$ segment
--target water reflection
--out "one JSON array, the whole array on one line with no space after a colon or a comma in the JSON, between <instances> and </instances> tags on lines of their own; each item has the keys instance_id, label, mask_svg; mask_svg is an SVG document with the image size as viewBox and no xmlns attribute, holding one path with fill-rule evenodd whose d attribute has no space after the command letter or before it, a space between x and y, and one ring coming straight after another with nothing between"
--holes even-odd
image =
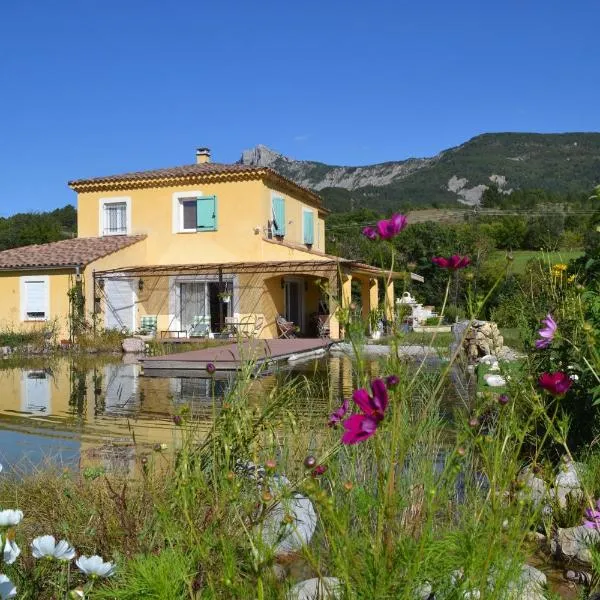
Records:
<instances>
[{"instance_id":1,"label":"water reflection","mask_svg":"<svg viewBox=\"0 0 600 600\"><path fill-rule=\"evenodd\" d=\"M208 377L168 378L143 377L138 363L126 364L118 357L75 358L59 356L29 360L19 363L10 360L0 363L0 459L7 466L18 461L21 468L37 464L45 457L82 467L99 464L111 470L129 469L135 460L136 450L143 448L145 452L155 444L176 444L176 430L170 417L177 408L186 405L199 422L201 428L209 429L213 413L234 383L234 375L212 379ZM304 377L313 383L313 398L298 398L295 402L298 415L321 409L324 413L344 395L348 395L352 387L352 370L350 361L339 356L325 360L310 362L256 379L251 382L250 395L257 399L264 398L278 381Z\"/></svg>"}]
</instances>

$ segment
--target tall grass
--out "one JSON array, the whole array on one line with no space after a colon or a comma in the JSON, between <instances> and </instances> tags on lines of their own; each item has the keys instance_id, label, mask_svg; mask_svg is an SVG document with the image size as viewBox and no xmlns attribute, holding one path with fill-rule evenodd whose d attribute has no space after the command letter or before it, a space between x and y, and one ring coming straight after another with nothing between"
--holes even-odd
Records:
<instances>
[{"instance_id":1,"label":"tall grass","mask_svg":"<svg viewBox=\"0 0 600 600\"><path fill-rule=\"evenodd\" d=\"M23 509L26 517L16 534L24 549L22 561L2 568L18 586L22 598L56 599L60 576L48 569L42 572L25 547L28 540L45 532L69 539L80 553L97 553L118 563L118 573L108 581L87 582L82 575L71 569L67 588L85 584L88 598L232 598L283 599L298 578L332 576L340 580L342 598L411 599L434 592L437 598L524 598L521 567L535 550L530 536L543 525L549 533L559 526L573 525L600 489L593 475L586 481L582 501L548 517L519 483L524 465L552 472L556 467L546 449L551 445L571 457L566 435L568 418L561 412L560 400L539 392L533 376L535 365L514 371L506 387L508 403L499 403L497 393L475 394L475 386L457 352L447 362L417 365L401 361L395 351L369 369L362 353L362 327L347 325L354 349L353 387L369 389L372 376L397 375L399 383L389 387L389 405L372 436L355 446L340 443L341 427L327 427L327 416L340 402L310 378L282 380L259 400L251 393L257 365L246 364L223 401L213 398L211 431L204 435L186 406L174 413L176 436L173 451L140 452L135 475L124 478L44 471L28 476L0 477L0 506ZM318 518L315 534L308 544L285 554L277 553L263 533L277 510L285 512L281 536L297 528L292 506L298 494L311 500ZM597 454L591 451L586 460L595 474L599 471ZM391 339L392 345L403 343L400 336ZM316 473L315 465L327 469Z\"/></svg>"}]
</instances>

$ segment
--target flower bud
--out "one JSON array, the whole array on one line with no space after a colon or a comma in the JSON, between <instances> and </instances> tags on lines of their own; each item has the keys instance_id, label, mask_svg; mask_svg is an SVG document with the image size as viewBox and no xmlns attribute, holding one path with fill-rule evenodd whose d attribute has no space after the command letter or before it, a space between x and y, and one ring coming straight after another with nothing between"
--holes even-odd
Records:
<instances>
[{"instance_id":1,"label":"flower bud","mask_svg":"<svg viewBox=\"0 0 600 600\"><path fill-rule=\"evenodd\" d=\"M206 364L206 371L211 375L215 373L216 369L214 363L210 362Z\"/></svg>"},{"instance_id":2,"label":"flower bud","mask_svg":"<svg viewBox=\"0 0 600 600\"><path fill-rule=\"evenodd\" d=\"M474 428L476 428L480 426L480 422L478 418L476 417L472 417L468 422L469 427Z\"/></svg>"},{"instance_id":3,"label":"flower bud","mask_svg":"<svg viewBox=\"0 0 600 600\"><path fill-rule=\"evenodd\" d=\"M307 469L311 469L315 467L316 463L317 462L315 457L311 455L310 455L306 457L304 461L304 465Z\"/></svg>"},{"instance_id":4,"label":"flower bud","mask_svg":"<svg viewBox=\"0 0 600 600\"><path fill-rule=\"evenodd\" d=\"M181 416L179 415L174 415L172 419L174 424L177 426L181 426L183 422L183 420Z\"/></svg>"},{"instance_id":5,"label":"flower bud","mask_svg":"<svg viewBox=\"0 0 600 600\"><path fill-rule=\"evenodd\" d=\"M265 462L265 466L268 471L274 471L277 465L276 461L272 459L270 459Z\"/></svg>"},{"instance_id":6,"label":"flower bud","mask_svg":"<svg viewBox=\"0 0 600 600\"><path fill-rule=\"evenodd\" d=\"M509 397L505 394L501 394L498 398L497 400L500 405L503 406L504 406L509 403Z\"/></svg>"}]
</instances>

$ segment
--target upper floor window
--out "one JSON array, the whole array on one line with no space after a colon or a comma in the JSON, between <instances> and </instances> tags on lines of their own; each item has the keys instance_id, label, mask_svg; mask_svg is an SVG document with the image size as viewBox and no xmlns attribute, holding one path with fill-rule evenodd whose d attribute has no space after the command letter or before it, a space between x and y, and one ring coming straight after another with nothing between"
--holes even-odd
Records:
<instances>
[{"instance_id":1,"label":"upper floor window","mask_svg":"<svg viewBox=\"0 0 600 600\"><path fill-rule=\"evenodd\" d=\"M104 199L100 201L100 235L104 236L111 235L125 235L131 233L131 219L130 198L113 198L109 199Z\"/></svg>"},{"instance_id":2,"label":"upper floor window","mask_svg":"<svg viewBox=\"0 0 600 600\"><path fill-rule=\"evenodd\" d=\"M273 235L279 237L285 236L286 228L286 222L285 199L281 197L273 196L272 199L272 222L271 230Z\"/></svg>"},{"instance_id":3,"label":"upper floor window","mask_svg":"<svg viewBox=\"0 0 600 600\"><path fill-rule=\"evenodd\" d=\"M21 321L30 321L32 320L44 321L49 318L49 276L22 276L20 288L21 296Z\"/></svg>"},{"instance_id":4,"label":"upper floor window","mask_svg":"<svg viewBox=\"0 0 600 600\"><path fill-rule=\"evenodd\" d=\"M315 227L314 220L314 211L303 208L303 243L311 247L314 243L315 236L314 227Z\"/></svg>"},{"instance_id":5,"label":"upper floor window","mask_svg":"<svg viewBox=\"0 0 600 600\"><path fill-rule=\"evenodd\" d=\"M173 233L207 231L217 231L217 200L216 196L204 196L199 192L186 192L184 193L176 193L173 197L174 206L173 219Z\"/></svg>"}]
</instances>

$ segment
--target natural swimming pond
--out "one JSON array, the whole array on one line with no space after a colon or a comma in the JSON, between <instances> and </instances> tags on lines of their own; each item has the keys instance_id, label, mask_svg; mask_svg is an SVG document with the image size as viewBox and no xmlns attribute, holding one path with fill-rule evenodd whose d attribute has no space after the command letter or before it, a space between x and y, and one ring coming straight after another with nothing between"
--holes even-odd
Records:
<instances>
[{"instance_id":1,"label":"natural swimming pond","mask_svg":"<svg viewBox=\"0 0 600 600\"><path fill-rule=\"evenodd\" d=\"M212 378L200 370L197 377L145 377L137 360L128 356L57 356L11 359L0 362L0 463L26 471L47 460L72 467L103 466L108 470L132 468L138 450L147 451L157 444L176 445L176 429L171 417L184 406L191 412L200 432L209 430L215 410L219 410L224 398L234 382L235 373ZM346 356L328 356L295 364L281 363L277 370L252 379L249 383L249 396L259 402L278 384L306 380L310 382L292 402L291 409L300 421L303 415L323 413L324 422L329 411L353 392L353 362ZM373 376L378 374L378 362L374 359L366 365Z\"/></svg>"},{"instance_id":2,"label":"natural swimming pond","mask_svg":"<svg viewBox=\"0 0 600 600\"><path fill-rule=\"evenodd\" d=\"M121 357L107 356L60 356L7 360L0 363L0 460L4 465L16 465L25 470L48 459L74 466L105 462L108 468L133 460L136 446L148 448L156 444L172 444L175 427L171 416L183 405L187 406L201 429L210 427L213 412L221 403L236 375L213 378L200 371L198 377L145 377L136 359L126 363ZM279 382L307 377L312 383L313 397L298 398L295 409L301 416L303 410L322 410L324 414L344 396L352 393L352 364L347 358L331 357L326 360L310 361L291 367L283 365L279 371L256 378L250 382L252 396L260 399Z\"/></svg>"}]
</instances>

